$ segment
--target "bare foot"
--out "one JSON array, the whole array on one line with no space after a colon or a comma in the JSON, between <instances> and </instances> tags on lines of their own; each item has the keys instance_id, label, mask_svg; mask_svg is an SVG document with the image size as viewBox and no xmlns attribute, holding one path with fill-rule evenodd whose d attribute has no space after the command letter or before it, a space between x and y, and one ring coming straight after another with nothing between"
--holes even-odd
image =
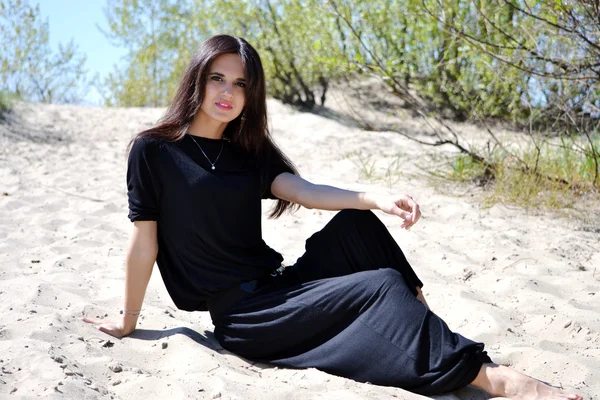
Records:
<instances>
[{"instance_id":1,"label":"bare foot","mask_svg":"<svg viewBox=\"0 0 600 400\"><path fill-rule=\"evenodd\" d=\"M510 399L519 400L582 400L583 398L577 394L572 393L568 393L560 389L550 386L539 381L507 367L494 364L484 364L475 380L472 384L485 390L492 395Z\"/></svg>"}]
</instances>

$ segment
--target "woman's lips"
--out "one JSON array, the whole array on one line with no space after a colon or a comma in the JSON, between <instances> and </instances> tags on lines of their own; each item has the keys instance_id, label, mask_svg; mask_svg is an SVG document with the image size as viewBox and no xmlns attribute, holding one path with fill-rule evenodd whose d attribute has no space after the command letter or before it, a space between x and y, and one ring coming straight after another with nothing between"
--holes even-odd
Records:
<instances>
[{"instance_id":1,"label":"woman's lips","mask_svg":"<svg viewBox=\"0 0 600 400\"><path fill-rule=\"evenodd\" d=\"M214 104L218 105L216 106L219 108L223 110L230 110L233 108L231 103L227 102L218 102Z\"/></svg>"}]
</instances>

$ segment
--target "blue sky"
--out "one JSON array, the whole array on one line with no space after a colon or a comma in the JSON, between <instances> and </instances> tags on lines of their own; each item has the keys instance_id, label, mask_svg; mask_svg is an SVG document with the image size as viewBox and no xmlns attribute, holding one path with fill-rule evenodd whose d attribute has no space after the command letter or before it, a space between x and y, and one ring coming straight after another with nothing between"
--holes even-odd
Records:
<instances>
[{"instance_id":1,"label":"blue sky","mask_svg":"<svg viewBox=\"0 0 600 400\"><path fill-rule=\"evenodd\" d=\"M42 18L48 18L51 45L56 49L59 42L66 43L73 38L80 51L87 56L86 66L90 79L97 72L103 77L113 70L113 65L120 63L121 58L127 50L112 45L99 30L97 24L105 30L107 26L103 11L105 0L30 0L30 4L39 4ZM94 105L100 103L100 95L92 88L86 99L86 104Z\"/></svg>"}]
</instances>

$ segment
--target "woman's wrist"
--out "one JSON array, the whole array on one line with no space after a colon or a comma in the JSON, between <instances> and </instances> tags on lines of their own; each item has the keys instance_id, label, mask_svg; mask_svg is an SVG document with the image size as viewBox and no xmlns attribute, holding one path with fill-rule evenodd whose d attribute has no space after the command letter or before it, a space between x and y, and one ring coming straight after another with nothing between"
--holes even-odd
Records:
<instances>
[{"instance_id":1,"label":"woman's wrist","mask_svg":"<svg viewBox=\"0 0 600 400\"><path fill-rule=\"evenodd\" d=\"M121 311L121 313L124 315L130 316L134 316L136 317L140 315L141 309L126 309L126 308Z\"/></svg>"},{"instance_id":2,"label":"woman's wrist","mask_svg":"<svg viewBox=\"0 0 600 400\"><path fill-rule=\"evenodd\" d=\"M138 316L133 316L125 314L123 316L122 323L123 329L126 334L128 334L134 331L135 329L137 324Z\"/></svg>"},{"instance_id":3,"label":"woman's wrist","mask_svg":"<svg viewBox=\"0 0 600 400\"><path fill-rule=\"evenodd\" d=\"M381 196L377 194L369 192L362 192L359 196L361 203L365 205L364 209L380 209L379 200L378 200Z\"/></svg>"},{"instance_id":4,"label":"woman's wrist","mask_svg":"<svg viewBox=\"0 0 600 400\"><path fill-rule=\"evenodd\" d=\"M131 309L125 308L120 312L123 316L122 323L125 334L128 334L134 331L137 324L137 321L141 313L141 309L135 308L137 309Z\"/></svg>"}]
</instances>

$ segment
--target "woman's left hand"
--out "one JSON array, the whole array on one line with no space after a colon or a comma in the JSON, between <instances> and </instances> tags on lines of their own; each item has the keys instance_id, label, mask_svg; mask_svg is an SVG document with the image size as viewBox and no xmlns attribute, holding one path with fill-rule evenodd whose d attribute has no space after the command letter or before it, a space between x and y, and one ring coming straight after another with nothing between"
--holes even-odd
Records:
<instances>
[{"instance_id":1,"label":"woman's left hand","mask_svg":"<svg viewBox=\"0 0 600 400\"><path fill-rule=\"evenodd\" d=\"M384 212L392 215L396 215L404 219L400 227L408 230L420 219L421 214L419 206L411 196L407 195L402 195L400 196L396 196L384 197L377 199L378 208Z\"/></svg>"}]
</instances>

